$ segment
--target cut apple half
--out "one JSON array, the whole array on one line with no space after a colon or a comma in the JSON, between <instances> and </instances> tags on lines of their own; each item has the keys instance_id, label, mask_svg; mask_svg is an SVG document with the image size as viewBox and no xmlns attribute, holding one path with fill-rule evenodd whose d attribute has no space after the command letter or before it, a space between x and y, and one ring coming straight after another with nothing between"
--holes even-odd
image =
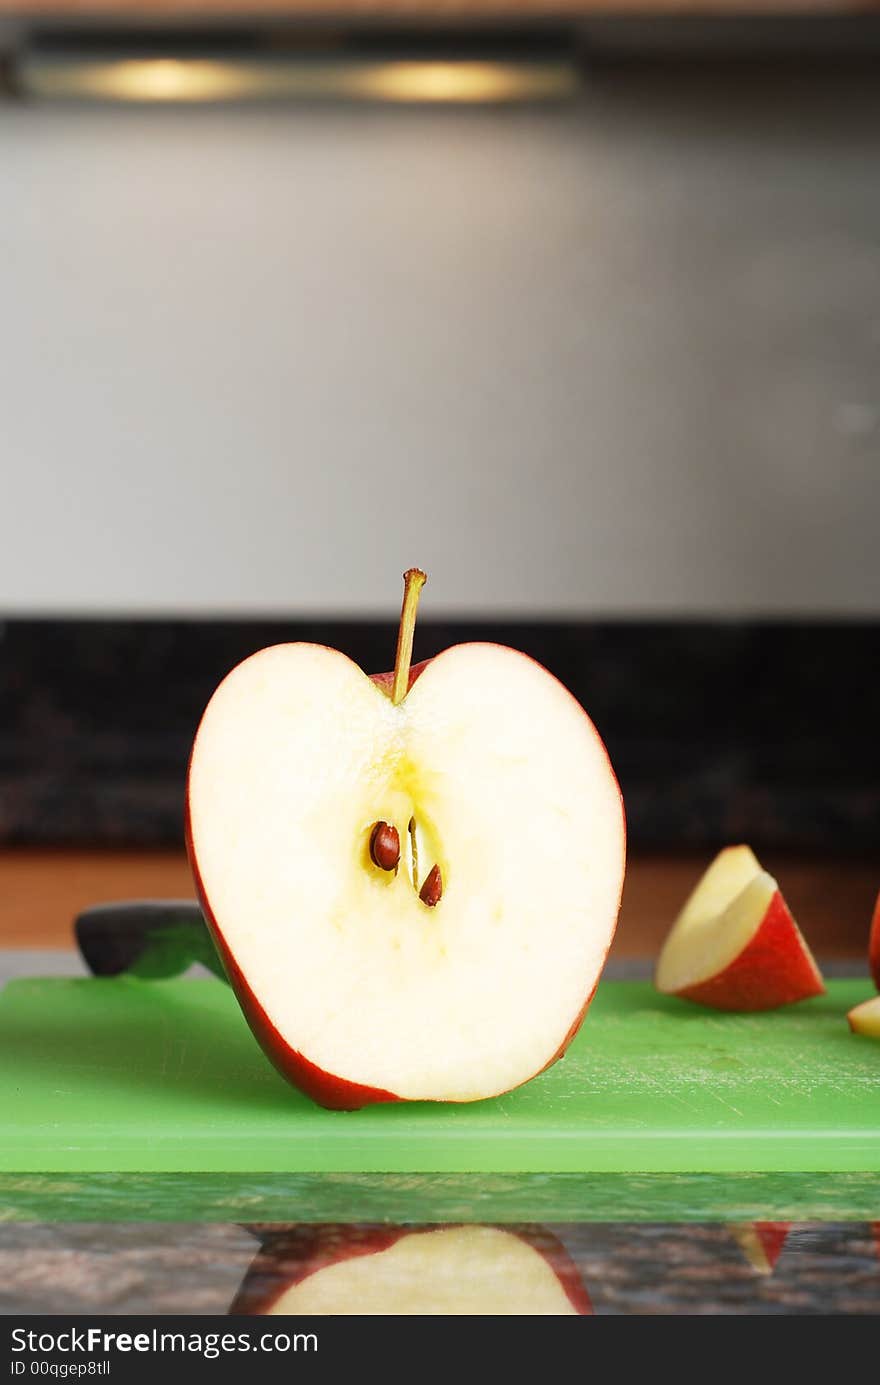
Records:
<instances>
[{"instance_id":1,"label":"cut apple half","mask_svg":"<svg viewBox=\"0 0 880 1385\"><path fill-rule=\"evenodd\" d=\"M824 993L824 985L820 971L775 881L761 866L748 846L741 845L726 848L715 858L688 899L665 943L657 965L655 983L659 991L714 1008L733 1011L755 1011L776 1008Z\"/></svg>"},{"instance_id":2,"label":"cut apple half","mask_svg":"<svg viewBox=\"0 0 880 1385\"><path fill-rule=\"evenodd\" d=\"M233 987L257 1039L282 1073L323 1105L347 1109L387 1100L470 1101L502 1093L530 1079L561 1055L584 1016L614 932L623 882L625 831L620 792L602 742L582 707L550 673L519 651L489 643L448 648L411 676L408 648L392 679L372 679L340 651L300 642L261 650L232 671L212 697L196 735L188 777L187 842L200 901Z\"/></svg>"},{"instance_id":3,"label":"cut apple half","mask_svg":"<svg viewBox=\"0 0 880 1385\"><path fill-rule=\"evenodd\" d=\"M505 1316L587 1315L592 1312L589 1296L575 1265L560 1242L540 1227L513 1229L472 1225L421 1229L381 1228L365 1233L361 1228L319 1228L301 1263L291 1267L288 1282L262 1294L259 1287L266 1282L265 1256L259 1257L262 1267L255 1280L256 1293L245 1284L230 1312L273 1315L357 1315L361 1316L456 1315Z\"/></svg>"},{"instance_id":4,"label":"cut apple half","mask_svg":"<svg viewBox=\"0 0 880 1385\"><path fill-rule=\"evenodd\" d=\"M880 1039L880 996L876 996L856 1006L848 1012L848 1020L851 1030L857 1034L874 1039Z\"/></svg>"}]
</instances>

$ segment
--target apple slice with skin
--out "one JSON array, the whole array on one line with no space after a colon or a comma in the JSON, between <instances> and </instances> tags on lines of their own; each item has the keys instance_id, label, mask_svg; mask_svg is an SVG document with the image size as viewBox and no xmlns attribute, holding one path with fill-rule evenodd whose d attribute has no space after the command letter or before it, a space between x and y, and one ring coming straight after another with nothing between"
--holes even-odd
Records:
<instances>
[{"instance_id":1,"label":"apple slice with skin","mask_svg":"<svg viewBox=\"0 0 880 1385\"><path fill-rule=\"evenodd\" d=\"M746 1259L758 1275L767 1276L772 1274L786 1242L791 1226L789 1222L755 1222L730 1224L730 1230Z\"/></svg>"},{"instance_id":2,"label":"apple slice with skin","mask_svg":"<svg viewBox=\"0 0 880 1385\"><path fill-rule=\"evenodd\" d=\"M869 964L872 978L876 987L880 992L880 892L878 894L873 914L869 940Z\"/></svg>"},{"instance_id":3,"label":"apple slice with skin","mask_svg":"<svg viewBox=\"0 0 880 1385\"><path fill-rule=\"evenodd\" d=\"M756 1011L781 1007L825 992L820 971L786 904L775 880L763 870L750 849L743 845L725 848L713 861L690 896L664 944L656 969L656 989L712 1008L734 1011Z\"/></svg>"},{"instance_id":4,"label":"apple slice with skin","mask_svg":"<svg viewBox=\"0 0 880 1385\"><path fill-rule=\"evenodd\" d=\"M231 1314L300 1315L591 1315L591 1301L577 1268L560 1242L542 1227L502 1227L469 1225L420 1228L337 1226L307 1228L259 1254L231 1309Z\"/></svg>"},{"instance_id":5,"label":"apple slice with skin","mask_svg":"<svg viewBox=\"0 0 880 1385\"><path fill-rule=\"evenodd\" d=\"M876 996L856 1006L848 1012L847 1018L852 1031L857 1034L874 1039L880 1039L880 996Z\"/></svg>"},{"instance_id":6,"label":"apple slice with skin","mask_svg":"<svg viewBox=\"0 0 880 1385\"><path fill-rule=\"evenodd\" d=\"M341 652L313 644L278 645L253 655L230 673L212 697L196 735L188 773L186 831L191 864L203 912L246 1017L266 1053L284 1075L319 1102L338 1109L398 1099L472 1101L516 1088L560 1057L579 1026L596 986L616 924L624 873L625 831L621 794L600 738L583 709L554 677L523 653L494 644L457 645L417 668L410 667L415 607L424 574L408 572L394 675L370 679Z\"/></svg>"}]
</instances>

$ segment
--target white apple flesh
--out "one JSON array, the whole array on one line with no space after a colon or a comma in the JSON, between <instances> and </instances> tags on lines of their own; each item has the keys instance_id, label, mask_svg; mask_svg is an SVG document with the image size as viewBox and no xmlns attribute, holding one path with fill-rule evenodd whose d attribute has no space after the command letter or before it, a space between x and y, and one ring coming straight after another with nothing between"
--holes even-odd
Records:
<instances>
[{"instance_id":1,"label":"white apple flesh","mask_svg":"<svg viewBox=\"0 0 880 1385\"><path fill-rule=\"evenodd\" d=\"M876 996L856 1006L848 1012L848 1020L850 1028L854 1033L877 1040L880 1039L880 996Z\"/></svg>"},{"instance_id":2,"label":"white apple flesh","mask_svg":"<svg viewBox=\"0 0 880 1385\"><path fill-rule=\"evenodd\" d=\"M282 1073L324 1105L350 1108L381 1100L471 1101L505 1092L537 1074L565 1050L592 996L614 933L624 875L625 831L620 793L599 735L579 704L546 670L520 652L490 643L453 646L426 664L399 705L344 654L319 645L298 643L264 649L235 668L215 692L196 735L188 779L187 835L191 861L205 915L246 1016L266 1052ZM377 868L369 853L370 832L379 821L397 826L403 852L397 872ZM442 876L442 896L434 908L420 900L419 888L434 864Z\"/></svg>"},{"instance_id":3,"label":"white apple flesh","mask_svg":"<svg viewBox=\"0 0 880 1385\"><path fill-rule=\"evenodd\" d=\"M344 1241L324 1258L316 1254L314 1263L260 1311L272 1315L530 1315L589 1315L592 1311L589 1296L576 1269L562 1245L545 1232L519 1232L488 1226L457 1226L377 1235L375 1248L355 1242L347 1254Z\"/></svg>"}]
</instances>

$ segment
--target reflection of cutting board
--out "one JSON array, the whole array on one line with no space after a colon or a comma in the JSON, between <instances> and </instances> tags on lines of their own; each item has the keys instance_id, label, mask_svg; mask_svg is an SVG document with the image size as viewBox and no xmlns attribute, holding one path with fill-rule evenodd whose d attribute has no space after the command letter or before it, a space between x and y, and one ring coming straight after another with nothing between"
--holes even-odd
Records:
<instances>
[{"instance_id":1,"label":"reflection of cutting board","mask_svg":"<svg viewBox=\"0 0 880 1385\"><path fill-rule=\"evenodd\" d=\"M350 1113L324 1112L285 1084L260 1053L228 988L215 981L147 982L126 979L13 981L0 996L0 1172L181 1171L270 1172L388 1172L880 1170L880 1045L848 1033L845 1010L871 993L866 981L831 982L828 996L779 1012L756 1016L716 1014L658 996L647 983L604 982L568 1058L522 1089L499 1099L460 1107L397 1104Z\"/></svg>"}]
</instances>

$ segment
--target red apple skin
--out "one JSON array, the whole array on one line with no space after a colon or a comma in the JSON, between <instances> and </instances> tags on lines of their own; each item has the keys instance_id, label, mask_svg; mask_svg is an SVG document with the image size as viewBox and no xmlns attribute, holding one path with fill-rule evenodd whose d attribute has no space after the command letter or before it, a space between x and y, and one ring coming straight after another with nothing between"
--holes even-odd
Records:
<instances>
[{"instance_id":1,"label":"red apple skin","mask_svg":"<svg viewBox=\"0 0 880 1385\"><path fill-rule=\"evenodd\" d=\"M725 969L706 981L676 992L679 997L716 1009L745 1012L772 1009L823 994L825 990L821 977L804 954L794 921L779 890L772 897L760 926L746 947Z\"/></svg>"},{"instance_id":2,"label":"red apple skin","mask_svg":"<svg viewBox=\"0 0 880 1385\"><path fill-rule=\"evenodd\" d=\"M876 988L880 991L880 893L878 895L873 914L869 943L869 964L872 978Z\"/></svg>"},{"instance_id":3,"label":"red apple skin","mask_svg":"<svg viewBox=\"0 0 880 1385\"><path fill-rule=\"evenodd\" d=\"M561 1242L543 1226L523 1226L519 1227L498 1228L512 1230L541 1254L557 1277L576 1313L581 1316L592 1316L594 1311L587 1287L575 1263Z\"/></svg>"},{"instance_id":4,"label":"red apple skin","mask_svg":"<svg viewBox=\"0 0 880 1385\"><path fill-rule=\"evenodd\" d=\"M392 693L394 673L390 671L368 675L370 679L379 686L390 699ZM407 689L407 693L428 666L432 660L424 660L418 664L411 666Z\"/></svg>"},{"instance_id":5,"label":"red apple skin","mask_svg":"<svg viewBox=\"0 0 880 1385\"><path fill-rule=\"evenodd\" d=\"M754 1225L757 1236L767 1258L769 1269L774 1269L781 1254L791 1228L791 1222L756 1222Z\"/></svg>"},{"instance_id":6,"label":"red apple skin","mask_svg":"<svg viewBox=\"0 0 880 1385\"><path fill-rule=\"evenodd\" d=\"M280 1241L276 1252L282 1264L289 1257L292 1262L292 1273L278 1286L263 1288L260 1282L265 1271L260 1264L264 1252L259 1253L229 1310L229 1315L266 1315L286 1291L321 1270L356 1257L380 1253L391 1248L403 1236L450 1228L453 1224L436 1227L348 1225L300 1225ZM554 1273L577 1315L590 1316L594 1312L590 1296L577 1267L560 1241L541 1225L498 1225L495 1229L515 1235L541 1255ZM253 1273L255 1282L248 1284Z\"/></svg>"},{"instance_id":7,"label":"red apple skin","mask_svg":"<svg viewBox=\"0 0 880 1385\"><path fill-rule=\"evenodd\" d=\"M352 1082L325 1071L287 1044L269 1019L234 960L211 907L198 865L192 838L189 784L195 740L187 771L184 820L185 844L198 900L228 979L251 1029L268 1059L285 1078L319 1105L331 1110L354 1111L372 1104L406 1100L395 1093ZM616 930L616 918L596 981L556 1053L528 1081L539 1075L561 1059L581 1026L594 995ZM626 853L626 821L623 797L604 744L595 732L605 754L608 769L619 795L623 834L622 848L624 861ZM368 675L390 698L394 672L382 672ZM410 668L407 692L432 661L426 659ZM569 697L576 701L570 691L560 684ZM554 676L538 665L549 678ZM590 721L585 710L581 707L582 714ZM621 896L624 875L621 871Z\"/></svg>"}]
</instances>

